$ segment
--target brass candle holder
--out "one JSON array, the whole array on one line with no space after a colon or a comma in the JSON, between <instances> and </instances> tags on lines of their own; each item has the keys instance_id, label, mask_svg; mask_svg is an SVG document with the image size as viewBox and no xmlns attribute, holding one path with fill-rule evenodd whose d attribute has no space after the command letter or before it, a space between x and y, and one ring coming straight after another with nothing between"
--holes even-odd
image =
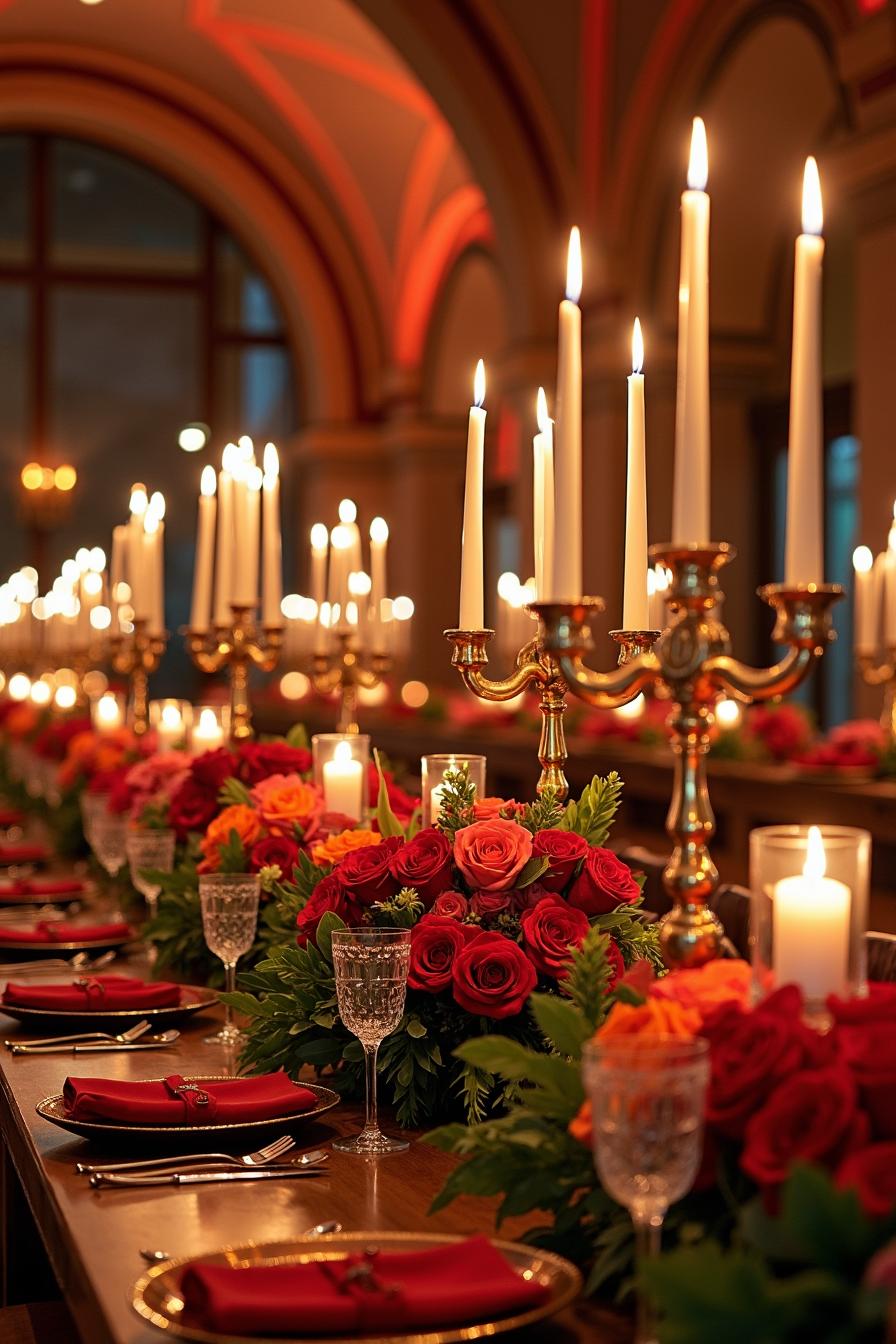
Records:
<instances>
[{"instance_id":1,"label":"brass candle holder","mask_svg":"<svg viewBox=\"0 0 896 1344\"><path fill-rule=\"evenodd\" d=\"M357 647L357 632L351 629L335 629L329 632L331 647L329 651L318 651L313 654L310 677L314 689L320 694L327 695L337 692L340 698L339 733L354 734L359 733L358 712L358 688L371 690L380 685L392 667L392 658L386 653L372 652L366 662L362 653Z\"/></svg>"},{"instance_id":2,"label":"brass candle holder","mask_svg":"<svg viewBox=\"0 0 896 1344\"><path fill-rule=\"evenodd\" d=\"M590 704L604 708L649 687L674 705L669 720L676 771L666 827L674 846L662 879L674 906L663 920L660 935L664 957L669 967L697 966L718 955L723 930L707 904L720 879L708 847L716 827L708 793L706 760L717 701L728 696L746 702L770 700L794 690L833 636L830 610L843 591L839 585L767 585L758 593L778 614L773 639L789 646L789 653L776 665L758 670L732 657L730 638L717 610L722 595L717 574L736 554L727 543L680 545L667 543L650 548L650 558L666 566L673 576L665 600L672 618L653 649L638 648L638 640L616 631L623 661L614 674L597 673L586 666L585 657L593 647L587 620L593 607L588 601L532 604L542 623L542 638L571 691Z\"/></svg>"},{"instance_id":3,"label":"brass candle holder","mask_svg":"<svg viewBox=\"0 0 896 1344\"><path fill-rule=\"evenodd\" d=\"M276 666L283 641L283 628L279 625L257 625L253 606L231 603L232 619L230 625L217 625L209 632L190 630L186 636L187 647L194 664L204 673L215 673L227 668L230 685L230 737L237 742L253 736L251 703L249 693L249 675L253 666L268 673Z\"/></svg>"},{"instance_id":4,"label":"brass candle holder","mask_svg":"<svg viewBox=\"0 0 896 1344\"><path fill-rule=\"evenodd\" d=\"M108 640L110 661L115 671L127 677L129 682L129 715L132 731L140 737L147 732L149 727L148 700L148 678L156 670L167 646L168 632L152 634L147 629L148 623L145 618L135 618L131 634L119 633L111 635Z\"/></svg>"},{"instance_id":5,"label":"brass candle holder","mask_svg":"<svg viewBox=\"0 0 896 1344\"><path fill-rule=\"evenodd\" d=\"M865 684L872 687L884 687L883 705L879 721L888 743L892 747L896 742L896 647L892 646L885 649L884 660L879 662L875 655L868 653L859 654L856 659L859 672Z\"/></svg>"}]
</instances>

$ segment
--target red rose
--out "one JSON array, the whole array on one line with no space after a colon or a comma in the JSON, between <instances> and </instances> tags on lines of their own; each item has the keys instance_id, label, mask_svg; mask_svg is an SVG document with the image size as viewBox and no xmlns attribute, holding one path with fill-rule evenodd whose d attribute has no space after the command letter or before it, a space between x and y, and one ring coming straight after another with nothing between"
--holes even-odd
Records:
<instances>
[{"instance_id":1,"label":"red rose","mask_svg":"<svg viewBox=\"0 0 896 1344\"><path fill-rule=\"evenodd\" d=\"M197 784L203 787L215 797L226 779L234 775L236 768L236 757L227 749L223 747L197 755L191 763L191 773Z\"/></svg>"},{"instance_id":2,"label":"red rose","mask_svg":"<svg viewBox=\"0 0 896 1344\"><path fill-rule=\"evenodd\" d=\"M857 1085L861 1102L870 1119L873 1136L878 1139L896 1139L896 1033L891 1021L873 1021L863 1026L841 1026L836 1028L837 1043Z\"/></svg>"},{"instance_id":3,"label":"red rose","mask_svg":"<svg viewBox=\"0 0 896 1344\"><path fill-rule=\"evenodd\" d=\"M581 945L590 927L588 918L584 913L571 907L558 896L548 896L531 909L524 911L521 917L522 938L525 951L540 974L556 979L563 979L568 973L572 950Z\"/></svg>"},{"instance_id":4,"label":"red rose","mask_svg":"<svg viewBox=\"0 0 896 1344\"><path fill-rule=\"evenodd\" d=\"M454 959L452 974L454 1000L467 1012L496 1019L519 1015L537 982L535 969L518 944L498 933L480 932L470 939Z\"/></svg>"},{"instance_id":5,"label":"red rose","mask_svg":"<svg viewBox=\"0 0 896 1344\"><path fill-rule=\"evenodd\" d=\"M496 892L481 891L473 893L470 902L470 910L481 919L494 918L509 911L512 903L512 894L508 892Z\"/></svg>"},{"instance_id":6,"label":"red rose","mask_svg":"<svg viewBox=\"0 0 896 1344\"><path fill-rule=\"evenodd\" d=\"M742 1169L763 1188L775 1188L785 1179L794 1163L799 1160L831 1167L839 1163L850 1149L867 1140L867 1118L856 1110L856 1089L849 1072L840 1065L826 1068L800 1071L781 1082L762 1107L747 1123L741 1161Z\"/></svg>"},{"instance_id":7,"label":"red rose","mask_svg":"<svg viewBox=\"0 0 896 1344\"><path fill-rule=\"evenodd\" d=\"M202 786L192 777L188 777L177 791L171 801L169 809L169 823L176 832L180 840L184 840L190 832L203 832L219 811L215 793Z\"/></svg>"},{"instance_id":8,"label":"red rose","mask_svg":"<svg viewBox=\"0 0 896 1344\"><path fill-rule=\"evenodd\" d=\"M888 1217L896 1206L896 1141L868 1145L848 1155L837 1172L836 1183L841 1189L855 1189L863 1210L870 1217Z\"/></svg>"},{"instance_id":9,"label":"red rose","mask_svg":"<svg viewBox=\"0 0 896 1344\"><path fill-rule=\"evenodd\" d=\"M532 854L532 835L515 822L497 818L492 820L477 822L456 831L454 842L454 856L456 864L471 888L486 891L506 890L513 887L516 878L525 866Z\"/></svg>"},{"instance_id":10,"label":"red rose","mask_svg":"<svg viewBox=\"0 0 896 1344\"><path fill-rule=\"evenodd\" d=\"M606 957L610 972L610 977L607 987L608 994L614 989L617 983L625 974L625 963L620 948L612 937L608 937L608 945L606 951Z\"/></svg>"},{"instance_id":11,"label":"red rose","mask_svg":"<svg viewBox=\"0 0 896 1344\"><path fill-rule=\"evenodd\" d=\"M575 833L554 829L549 829L536 833L533 840L533 856L548 858L550 867L539 878L540 883L547 891L560 892L567 886L574 874L577 867L588 851L589 847L587 840L582 836Z\"/></svg>"},{"instance_id":12,"label":"red rose","mask_svg":"<svg viewBox=\"0 0 896 1344\"><path fill-rule=\"evenodd\" d=\"M452 886L452 847L450 839L436 828L430 827L422 830L411 840L392 855L390 869L399 886L414 888L424 905L429 909L437 897Z\"/></svg>"},{"instance_id":13,"label":"red rose","mask_svg":"<svg viewBox=\"0 0 896 1344\"><path fill-rule=\"evenodd\" d=\"M452 890L442 892L434 901L431 913L436 914L459 921L463 920L469 912L469 904L466 897L460 893Z\"/></svg>"},{"instance_id":14,"label":"red rose","mask_svg":"<svg viewBox=\"0 0 896 1344\"><path fill-rule=\"evenodd\" d=\"M583 868L566 896L570 904L592 916L609 913L620 905L636 903L640 895L640 889L627 865L607 848L589 847L585 857Z\"/></svg>"},{"instance_id":15,"label":"red rose","mask_svg":"<svg viewBox=\"0 0 896 1344\"><path fill-rule=\"evenodd\" d=\"M370 906L376 902L387 901L401 889L391 871L392 858L405 842L399 837L390 837L375 845L367 845L346 854L333 871L348 897L364 906Z\"/></svg>"},{"instance_id":16,"label":"red rose","mask_svg":"<svg viewBox=\"0 0 896 1344\"><path fill-rule=\"evenodd\" d=\"M827 1000L827 1007L835 1023L839 1025L860 1025L882 1021L896 1024L896 984L871 982L868 986L867 996L842 999L832 994Z\"/></svg>"},{"instance_id":17,"label":"red rose","mask_svg":"<svg viewBox=\"0 0 896 1344\"><path fill-rule=\"evenodd\" d=\"M250 869L255 872L267 867L276 866L280 868L283 880L288 881L292 878L294 868L298 861L299 848L295 841L286 836L273 835L256 842L250 853Z\"/></svg>"},{"instance_id":18,"label":"red rose","mask_svg":"<svg viewBox=\"0 0 896 1344\"><path fill-rule=\"evenodd\" d=\"M312 766L311 753L305 748L295 748L282 741L275 740L270 742L248 743L238 749L237 776L248 785L253 786L274 775L308 774Z\"/></svg>"},{"instance_id":19,"label":"red rose","mask_svg":"<svg viewBox=\"0 0 896 1344\"><path fill-rule=\"evenodd\" d=\"M408 985L412 988L435 994L451 985L453 963L457 954L465 945L471 935L476 936L474 931L451 918L428 913L412 929Z\"/></svg>"},{"instance_id":20,"label":"red rose","mask_svg":"<svg viewBox=\"0 0 896 1344\"><path fill-rule=\"evenodd\" d=\"M364 908L343 890L334 875L330 874L319 881L309 897L304 907L298 914L296 923L297 931L296 941L300 946L304 946L316 937L318 926L324 914L331 912L335 914L349 927L359 925L364 917Z\"/></svg>"},{"instance_id":21,"label":"red rose","mask_svg":"<svg viewBox=\"0 0 896 1344\"><path fill-rule=\"evenodd\" d=\"M534 882L524 888L516 889L510 893L512 912L520 913L535 906L546 897L554 894L547 889L539 882Z\"/></svg>"},{"instance_id":22,"label":"red rose","mask_svg":"<svg viewBox=\"0 0 896 1344\"><path fill-rule=\"evenodd\" d=\"M745 1012L733 1003L727 1003L710 1015L701 1032L710 1041L710 1076L706 1107L706 1121L728 1137L742 1139L748 1121L780 1083L793 1074L824 1062L814 1047L820 1039L802 1024L799 1015L764 1005L751 1012Z\"/></svg>"}]
</instances>

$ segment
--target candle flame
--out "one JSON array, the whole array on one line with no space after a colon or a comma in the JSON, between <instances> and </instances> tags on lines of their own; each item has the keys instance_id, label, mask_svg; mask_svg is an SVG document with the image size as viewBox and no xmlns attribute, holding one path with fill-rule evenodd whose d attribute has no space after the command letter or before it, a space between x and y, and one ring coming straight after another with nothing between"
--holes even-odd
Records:
<instances>
[{"instance_id":1,"label":"candle flame","mask_svg":"<svg viewBox=\"0 0 896 1344\"><path fill-rule=\"evenodd\" d=\"M158 491L154 491L150 499L148 506L147 513L150 513L160 521L165 517L166 505L164 495Z\"/></svg>"},{"instance_id":2,"label":"candle flame","mask_svg":"<svg viewBox=\"0 0 896 1344\"><path fill-rule=\"evenodd\" d=\"M252 491L257 492L261 490L264 477L261 468L256 465L252 465L246 470L245 479L247 488Z\"/></svg>"},{"instance_id":3,"label":"candle flame","mask_svg":"<svg viewBox=\"0 0 896 1344\"><path fill-rule=\"evenodd\" d=\"M578 304L582 289L582 259L580 230L574 226L570 232L568 248L566 282L566 298L572 302Z\"/></svg>"},{"instance_id":4,"label":"candle flame","mask_svg":"<svg viewBox=\"0 0 896 1344\"><path fill-rule=\"evenodd\" d=\"M546 433L550 426L546 397L543 387L539 387L537 396L536 409L536 415L538 428L541 433Z\"/></svg>"},{"instance_id":5,"label":"candle flame","mask_svg":"<svg viewBox=\"0 0 896 1344\"><path fill-rule=\"evenodd\" d=\"M871 570L873 563L873 556L870 548L865 545L860 545L854 550L852 558L854 570L858 573L867 573Z\"/></svg>"},{"instance_id":6,"label":"candle flame","mask_svg":"<svg viewBox=\"0 0 896 1344\"><path fill-rule=\"evenodd\" d=\"M203 469L201 476L200 489L202 495L206 497L213 497L216 492L216 474L214 468L211 464L207 464Z\"/></svg>"},{"instance_id":7,"label":"candle flame","mask_svg":"<svg viewBox=\"0 0 896 1344\"><path fill-rule=\"evenodd\" d=\"M371 542L379 544L383 544L388 540L389 534L388 524L384 518L377 516L371 521L369 533Z\"/></svg>"},{"instance_id":8,"label":"candle flame","mask_svg":"<svg viewBox=\"0 0 896 1344\"><path fill-rule=\"evenodd\" d=\"M197 726L200 734L207 735L217 728L217 717L214 709L210 707L204 707L200 709L198 724Z\"/></svg>"},{"instance_id":9,"label":"candle flame","mask_svg":"<svg viewBox=\"0 0 896 1344\"><path fill-rule=\"evenodd\" d=\"M140 483L136 483L132 487L129 506L131 514L141 515L145 513L148 507L149 502L145 486Z\"/></svg>"},{"instance_id":10,"label":"candle flame","mask_svg":"<svg viewBox=\"0 0 896 1344\"><path fill-rule=\"evenodd\" d=\"M345 498L340 501L338 508L338 514L340 523L345 524L351 524L356 522L357 516L357 506L355 502L349 498Z\"/></svg>"},{"instance_id":11,"label":"candle flame","mask_svg":"<svg viewBox=\"0 0 896 1344\"><path fill-rule=\"evenodd\" d=\"M803 182L802 209L802 233L820 235L823 227L823 210L820 181L816 159L810 155L806 161Z\"/></svg>"},{"instance_id":12,"label":"candle flame","mask_svg":"<svg viewBox=\"0 0 896 1344\"><path fill-rule=\"evenodd\" d=\"M263 468L265 477L276 478L279 474L279 458L277 450L273 443L269 442L265 447L263 457Z\"/></svg>"},{"instance_id":13,"label":"candle flame","mask_svg":"<svg viewBox=\"0 0 896 1344\"><path fill-rule=\"evenodd\" d=\"M708 151L705 124L700 116L693 118L687 179L688 188L692 190L705 191L708 179Z\"/></svg>"},{"instance_id":14,"label":"candle flame","mask_svg":"<svg viewBox=\"0 0 896 1344\"><path fill-rule=\"evenodd\" d=\"M333 528L330 534L330 541L332 546L338 550L347 550L352 544L352 536L348 526L341 524Z\"/></svg>"},{"instance_id":15,"label":"candle flame","mask_svg":"<svg viewBox=\"0 0 896 1344\"><path fill-rule=\"evenodd\" d=\"M637 316L634 320L632 336L632 370L633 374L639 374L643 371L644 355L644 349L642 331L640 321Z\"/></svg>"},{"instance_id":16,"label":"candle flame","mask_svg":"<svg viewBox=\"0 0 896 1344\"><path fill-rule=\"evenodd\" d=\"M809 826L806 859L803 869L803 876L810 879L819 880L825 876L827 867L825 852L820 829L816 826Z\"/></svg>"},{"instance_id":17,"label":"candle flame","mask_svg":"<svg viewBox=\"0 0 896 1344\"><path fill-rule=\"evenodd\" d=\"M326 550L328 545L328 531L324 523L318 522L313 525L310 531L310 540L312 548L316 550Z\"/></svg>"},{"instance_id":18,"label":"candle flame","mask_svg":"<svg viewBox=\"0 0 896 1344\"><path fill-rule=\"evenodd\" d=\"M351 762L353 753L350 741L344 740L336 744L333 757L334 762L343 765Z\"/></svg>"},{"instance_id":19,"label":"candle flame","mask_svg":"<svg viewBox=\"0 0 896 1344\"><path fill-rule=\"evenodd\" d=\"M481 407L484 402L486 387L486 382L484 364L483 360L480 358L477 363L474 378L474 403L477 407Z\"/></svg>"}]
</instances>

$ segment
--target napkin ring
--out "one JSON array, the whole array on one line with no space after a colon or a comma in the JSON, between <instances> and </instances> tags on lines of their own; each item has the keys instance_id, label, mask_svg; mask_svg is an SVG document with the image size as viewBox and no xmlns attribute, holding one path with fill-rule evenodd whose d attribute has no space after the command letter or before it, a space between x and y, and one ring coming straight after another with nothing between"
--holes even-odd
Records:
<instances>
[{"instance_id":1,"label":"napkin ring","mask_svg":"<svg viewBox=\"0 0 896 1344\"><path fill-rule=\"evenodd\" d=\"M208 1092L195 1083L189 1083L180 1076L176 1075L165 1079L165 1084L173 1096L183 1102L185 1110L185 1119L189 1121L195 1118L208 1119L202 1112L202 1108L212 1106L210 1116L214 1115L216 1108Z\"/></svg>"},{"instance_id":2,"label":"napkin ring","mask_svg":"<svg viewBox=\"0 0 896 1344\"><path fill-rule=\"evenodd\" d=\"M95 999L101 1002L105 999L106 993L106 986L99 980L95 978L81 978L73 981L73 986L83 991L89 1004Z\"/></svg>"},{"instance_id":3,"label":"napkin ring","mask_svg":"<svg viewBox=\"0 0 896 1344\"><path fill-rule=\"evenodd\" d=\"M385 1283L376 1272L375 1262L379 1254L378 1248L366 1248L363 1253L363 1259L350 1261L340 1274L341 1266L333 1265L335 1272L332 1276L339 1292L351 1296L357 1296L357 1289L364 1295L373 1294L392 1299L400 1295L400 1285ZM325 1261L323 1267L329 1269Z\"/></svg>"}]
</instances>

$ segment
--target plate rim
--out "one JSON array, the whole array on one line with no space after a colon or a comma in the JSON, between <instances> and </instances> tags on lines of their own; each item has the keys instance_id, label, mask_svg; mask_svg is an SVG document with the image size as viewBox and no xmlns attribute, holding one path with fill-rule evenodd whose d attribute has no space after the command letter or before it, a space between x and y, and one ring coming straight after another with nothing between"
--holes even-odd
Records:
<instances>
[{"instance_id":1,"label":"plate rim","mask_svg":"<svg viewBox=\"0 0 896 1344\"><path fill-rule=\"evenodd\" d=\"M242 1252L263 1250L267 1246L282 1246L284 1242L250 1241L171 1259L144 1271L131 1288L130 1306L141 1319L172 1336L194 1341L198 1344L269 1344L274 1338L285 1344L359 1344L406 1344L460 1344L523 1328L555 1315L580 1296L584 1282L582 1272L569 1260L555 1252L484 1234L492 1246L503 1253L522 1251L560 1266L570 1281L570 1286L549 1302L514 1315L464 1325L391 1335L347 1336L292 1335L288 1336L224 1335L186 1326L159 1314L145 1301L144 1292L155 1280L172 1269L176 1270L210 1255L238 1255ZM437 1244L454 1244L471 1239L468 1234L390 1230L368 1230L327 1234L316 1237L300 1237L290 1244L296 1248L325 1249L328 1243L349 1241L368 1246L375 1240L400 1243L406 1239ZM274 1260L284 1262L282 1255Z\"/></svg>"},{"instance_id":2,"label":"plate rim","mask_svg":"<svg viewBox=\"0 0 896 1344\"><path fill-rule=\"evenodd\" d=\"M46 1112L49 1106L62 1102L64 1094L58 1093L44 1098L35 1105L35 1110L42 1119L80 1137L125 1135L165 1137L184 1134L219 1133L256 1129L261 1127L292 1124L299 1120L317 1118L339 1104L341 1097L332 1089L320 1084L308 1082L299 1083L291 1079L295 1087L304 1087L317 1095L322 1104L311 1110L254 1121L209 1125L124 1125L117 1122L66 1120ZM185 1076L186 1081L201 1083L232 1081L236 1075L210 1075L190 1074ZM134 1081L164 1082L164 1078L151 1078Z\"/></svg>"},{"instance_id":3,"label":"plate rim","mask_svg":"<svg viewBox=\"0 0 896 1344\"><path fill-rule=\"evenodd\" d=\"M76 942L40 941L36 942L7 940L0 936L0 952L5 950L34 952L51 954L58 951L92 951L106 948L110 949L123 947L135 939L136 931L132 929L128 935L108 939L92 940L81 940Z\"/></svg>"},{"instance_id":4,"label":"plate rim","mask_svg":"<svg viewBox=\"0 0 896 1344\"><path fill-rule=\"evenodd\" d=\"M166 1014L198 1013L204 1009L216 1006L220 999L216 991L189 986L178 986L183 990L188 990L198 995L204 994L209 996L191 1003L150 1008L139 1008L115 1010L107 1009L49 1009L33 1007L29 1005L8 1005L0 1001L0 1013L22 1023L34 1017L44 1020L65 1020L75 1025L78 1021L100 1019L111 1021L129 1017L139 1019ZM4 976L4 981L14 980L14 976ZM19 1014L27 1014L24 1020Z\"/></svg>"}]
</instances>

